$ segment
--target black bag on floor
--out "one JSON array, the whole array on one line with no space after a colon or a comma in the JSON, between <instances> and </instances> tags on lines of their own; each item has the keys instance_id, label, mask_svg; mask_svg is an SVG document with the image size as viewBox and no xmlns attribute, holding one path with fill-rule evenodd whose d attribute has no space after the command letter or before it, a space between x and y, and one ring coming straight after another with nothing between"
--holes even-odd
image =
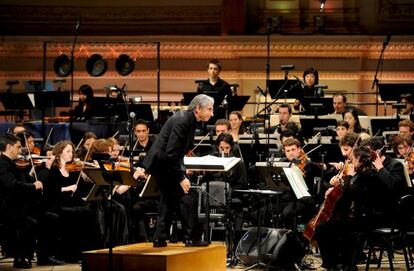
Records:
<instances>
[{"instance_id":1,"label":"black bag on floor","mask_svg":"<svg viewBox=\"0 0 414 271\"><path fill-rule=\"evenodd\" d=\"M286 229L262 228L260 229L261 239L261 261L272 266L277 266L284 267L291 266L296 263L299 264L305 254L305 246L297 235L293 231ZM252 228L244 234L237 246L236 251L236 256L243 264L250 265L258 261L258 251L257 228Z\"/></svg>"}]
</instances>

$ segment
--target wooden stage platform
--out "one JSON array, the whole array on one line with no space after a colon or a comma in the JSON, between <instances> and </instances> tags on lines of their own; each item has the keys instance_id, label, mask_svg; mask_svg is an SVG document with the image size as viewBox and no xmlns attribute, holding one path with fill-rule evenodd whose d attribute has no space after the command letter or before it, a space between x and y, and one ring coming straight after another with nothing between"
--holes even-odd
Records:
<instances>
[{"instance_id":1,"label":"wooden stage platform","mask_svg":"<svg viewBox=\"0 0 414 271\"><path fill-rule=\"evenodd\" d=\"M153 248L151 243L141 243L115 247L113 250L113 271L120 271L191 271L226 270L226 245L220 242L218 243L213 242L209 247L185 247L183 243L171 244L169 242L167 247L159 248ZM84 252L84 260L82 264L82 271L103 271L108 270L109 257L108 256L109 249L96 250Z\"/></svg>"}]
</instances>

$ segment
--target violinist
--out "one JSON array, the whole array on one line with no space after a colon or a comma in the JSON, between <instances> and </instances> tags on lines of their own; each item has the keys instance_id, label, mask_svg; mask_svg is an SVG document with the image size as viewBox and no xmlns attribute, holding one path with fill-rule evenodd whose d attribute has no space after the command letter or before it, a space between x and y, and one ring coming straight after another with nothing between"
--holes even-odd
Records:
<instances>
[{"instance_id":1,"label":"violinist","mask_svg":"<svg viewBox=\"0 0 414 271\"><path fill-rule=\"evenodd\" d=\"M396 159L401 159L407 168L410 176L410 179L413 179L414 167L414 163L413 140L409 137L401 135L396 135L398 136L395 136L392 143L393 147L393 150L396 155Z\"/></svg>"},{"instance_id":2,"label":"violinist","mask_svg":"<svg viewBox=\"0 0 414 271\"><path fill-rule=\"evenodd\" d=\"M37 231L36 233L37 221L30 207L33 203L33 199L40 195L40 192L43 188L43 184L39 180L35 180L33 177L22 174L16 167L14 161L20 153L22 145L20 139L14 135L10 134L0 136L0 149L1 153L0 160L0 223L5 225L5 235L6 239L4 248L7 256L14 257L13 268L31 268L31 262L34 253Z\"/></svg>"},{"instance_id":3,"label":"violinist","mask_svg":"<svg viewBox=\"0 0 414 271\"><path fill-rule=\"evenodd\" d=\"M98 138L96 134L92 132L86 132L78 145L78 147L75 152L75 157L79 158L80 160L84 160L86 154L88 149L90 149L92 142Z\"/></svg>"},{"instance_id":4,"label":"violinist","mask_svg":"<svg viewBox=\"0 0 414 271\"><path fill-rule=\"evenodd\" d=\"M399 123L399 134L411 137L412 139L414 136L414 123L410 120L404 119L406 120L401 120Z\"/></svg>"},{"instance_id":5,"label":"violinist","mask_svg":"<svg viewBox=\"0 0 414 271\"><path fill-rule=\"evenodd\" d=\"M79 193L74 193L80 189L77 183L79 172L68 172L66 165L72 161L74 153L74 146L72 142L68 141L61 141L54 146L52 152L55 157L55 161L45 181L44 196L44 206L49 211L57 214L60 219L61 242L62 242L58 257L68 262L78 262L81 258L81 252L93 248L97 231L96 226L96 216L94 212L86 206L85 202L80 198Z\"/></svg>"},{"instance_id":6,"label":"violinist","mask_svg":"<svg viewBox=\"0 0 414 271\"><path fill-rule=\"evenodd\" d=\"M413 140L409 137L402 135L398 135L396 136L395 136L392 142L393 149L394 153L397 157L395 158L404 159L409 156L412 151L412 148Z\"/></svg>"},{"instance_id":7,"label":"violinist","mask_svg":"<svg viewBox=\"0 0 414 271\"><path fill-rule=\"evenodd\" d=\"M312 197L304 197L298 200L296 198L288 182L285 178L282 178L281 188L285 191L281 197L280 206L282 209L282 219L285 227L291 229L295 228L294 222L297 216L301 215L304 221L308 221L313 215L315 213L316 207L315 199ZM302 171L308 188L311 195L316 196L316 191L313 182L314 177L320 176L320 171L308 158L301 148L301 144L298 139L288 139L284 141L283 149L286 157L281 159L281 161L288 161L296 164Z\"/></svg>"},{"instance_id":8,"label":"violinist","mask_svg":"<svg viewBox=\"0 0 414 271\"><path fill-rule=\"evenodd\" d=\"M112 209L110 209L110 203L107 199L109 195L104 195L104 199L97 202L94 207L98 214L101 233L105 240L106 245L109 241L109 235L110 225L105 222L108 221L108 215L112 215L113 227L113 232L114 234L113 239L115 245L127 244L129 236L128 217L127 208L116 200L117 199L112 200ZM104 164L103 160L108 162L110 159L112 150L111 143L104 139L96 139L92 144L86 160L90 163L94 164L100 168L100 164ZM122 189L124 194L128 189L123 190L121 187L129 188L129 186L124 185L115 188L116 194L119 194Z\"/></svg>"},{"instance_id":9,"label":"violinist","mask_svg":"<svg viewBox=\"0 0 414 271\"><path fill-rule=\"evenodd\" d=\"M403 164L395 159L385 155L385 145L383 137L374 137L364 140L362 143L363 146L366 146L375 154L375 158L372 163L377 172L378 177L381 181L381 185L385 186L389 191L388 198L392 199L394 203L398 201L407 191L407 185L404 173Z\"/></svg>"}]
</instances>

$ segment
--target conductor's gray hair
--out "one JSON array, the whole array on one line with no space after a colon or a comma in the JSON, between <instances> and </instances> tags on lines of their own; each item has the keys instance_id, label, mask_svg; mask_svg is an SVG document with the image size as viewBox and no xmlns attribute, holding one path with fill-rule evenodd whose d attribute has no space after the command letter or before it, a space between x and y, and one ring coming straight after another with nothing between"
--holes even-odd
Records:
<instances>
[{"instance_id":1,"label":"conductor's gray hair","mask_svg":"<svg viewBox=\"0 0 414 271\"><path fill-rule=\"evenodd\" d=\"M214 105L214 99L211 97L204 94L199 94L193 98L188 107L189 110L194 110L196 109L198 105L202 108L203 108L210 105Z\"/></svg>"}]
</instances>

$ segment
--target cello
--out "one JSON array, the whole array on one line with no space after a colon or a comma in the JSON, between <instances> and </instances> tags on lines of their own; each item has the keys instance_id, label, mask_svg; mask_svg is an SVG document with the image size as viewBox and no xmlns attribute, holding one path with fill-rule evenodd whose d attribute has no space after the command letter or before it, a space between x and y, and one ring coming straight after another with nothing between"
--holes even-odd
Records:
<instances>
[{"instance_id":1,"label":"cello","mask_svg":"<svg viewBox=\"0 0 414 271\"><path fill-rule=\"evenodd\" d=\"M350 154L344 165L338 173L334 178L339 184L334 186L330 192L326 194L324 201L321 206L317 214L309 221L304 230L303 234L304 238L308 240L311 244L317 247L317 243L314 239L315 230L320 224L330 220L333 214L336 204L343 194L343 188L344 182L343 177L348 175L348 171L351 165L351 154ZM351 153L354 151L360 139L360 135L352 148Z\"/></svg>"}]
</instances>

